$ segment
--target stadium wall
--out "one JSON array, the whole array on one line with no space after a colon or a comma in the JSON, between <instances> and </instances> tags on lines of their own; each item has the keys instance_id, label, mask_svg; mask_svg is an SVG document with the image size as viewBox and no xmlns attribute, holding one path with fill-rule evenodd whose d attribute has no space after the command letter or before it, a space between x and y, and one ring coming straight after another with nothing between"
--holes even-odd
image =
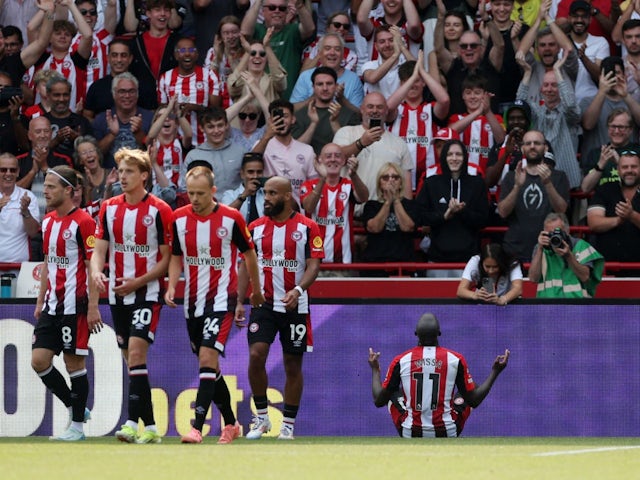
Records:
<instances>
[{"instance_id":1,"label":"stadium wall","mask_svg":"<svg viewBox=\"0 0 640 480\"><path fill-rule=\"evenodd\" d=\"M414 328L418 316L427 310L435 313L442 322L442 345L464 354L477 383L484 381L496 355L508 347L512 353L510 363L483 404L469 418L463 436L640 436L640 409L636 408L640 394L640 306L617 304L528 304L503 307L455 304L365 304L361 302L347 305L315 304L312 311L314 352L304 356L305 390L296 428L296 435L391 436L395 434L386 409L376 409L372 404L367 353L369 346L381 352L381 364L385 370L393 356L415 345ZM47 392L30 367L33 304L0 304L0 369L3 377L0 383L0 436L49 435L63 431L68 418L67 410ZM197 359L190 351L182 309L164 308L149 362L158 427L163 435L183 434L189 430L198 381ZM126 373L111 327L91 338L92 353L88 359L91 387L89 403L94 417L87 425L86 433L91 436L111 435L122 422L126 403ZM247 378L247 355L246 330L233 329L222 366L239 420L246 428L251 419L250 389ZM281 418L283 379L281 350L275 344L269 362L271 415L276 435ZM213 418L205 426L205 434L219 435L219 412L214 408ZM109 308L101 306L103 318L110 324Z\"/></svg>"}]
</instances>

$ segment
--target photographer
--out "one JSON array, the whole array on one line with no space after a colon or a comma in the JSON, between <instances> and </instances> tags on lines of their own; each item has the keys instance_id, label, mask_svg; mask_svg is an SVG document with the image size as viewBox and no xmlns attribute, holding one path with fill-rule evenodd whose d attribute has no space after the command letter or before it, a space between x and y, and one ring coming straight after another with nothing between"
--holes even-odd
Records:
<instances>
[{"instance_id":1,"label":"photographer","mask_svg":"<svg viewBox=\"0 0 640 480\"><path fill-rule=\"evenodd\" d=\"M551 213L546 216L544 223L544 230L538 235L538 243L534 249L529 272L529 280L538 283L536 298L590 298L594 296L596 288L601 280L604 267L604 257L598 253L587 241L569 236L569 223L565 214L559 213Z\"/></svg>"}]
</instances>

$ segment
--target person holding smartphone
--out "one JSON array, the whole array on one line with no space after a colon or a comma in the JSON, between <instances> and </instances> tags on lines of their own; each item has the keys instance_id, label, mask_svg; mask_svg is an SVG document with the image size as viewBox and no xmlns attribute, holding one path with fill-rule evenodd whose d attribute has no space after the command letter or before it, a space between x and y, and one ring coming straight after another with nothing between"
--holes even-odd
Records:
<instances>
[{"instance_id":1,"label":"person holding smartphone","mask_svg":"<svg viewBox=\"0 0 640 480\"><path fill-rule=\"evenodd\" d=\"M333 142L341 146L343 157L348 158L355 154L358 160L358 166L357 173L369 190L369 200L379 199L377 192L378 191L377 176L380 169L387 163L397 164L403 176L403 196L408 199L413 199L412 186L413 162L407 145L401 137L385 129L383 121L387 118L388 108L385 97L377 92L366 94L360 108L362 119L361 125L341 127L336 133ZM361 213L357 208L356 215Z\"/></svg>"},{"instance_id":2,"label":"person holding smartphone","mask_svg":"<svg viewBox=\"0 0 640 480\"><path fill-rule=\"evenodd\" d=\"M470 258L465 267L457 291L457 298L499 305L507 305L522 295L523 276L520 264L509 257L500 244L492 243L486 245L481 249L481 253Z\"/></svg>"}]
</instances>

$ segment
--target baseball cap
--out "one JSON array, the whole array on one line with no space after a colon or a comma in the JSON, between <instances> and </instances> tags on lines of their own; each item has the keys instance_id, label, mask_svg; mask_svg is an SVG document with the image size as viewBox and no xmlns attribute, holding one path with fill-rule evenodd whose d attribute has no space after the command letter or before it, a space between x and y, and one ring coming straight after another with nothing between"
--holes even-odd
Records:
<instances>
[{"instance_id":1,"label":"baseball cap","mask_svg":"<svg viewBox=\"0 0 640 480\"><path fill-rule=\"evenodd\" d=\"M435 136L434 134L433 140L441 140L446 141L455 139L459 139L458 133L450 128L446 127L437 130Z\"/></svg>"},{"instance_id":2,"label":"baseball cap","mask_svg":"<svg viewBox=\"0 0 640 480\"><path fill-rule=\"evenodd\" d=\"M509 112L513 109L517 109L521 110L524 114L529 124L531 123L532 114L531 113L531 108L527 102L519 99L509 104L508 104L504 112L503 119L506 126Z\"/></svg>"},{"instance_id":3,"label":"baseball cap","mask_svg":"<svg viewBox=\"0 0 640 480\"><path fill-rule=\"evenodd\" d=\"M572 14L578 11L579 10L583 10L590 14L591 10L591 5L587 2L583 0L574 0L570 5L569 9L569 13Z\"/></svg>"}]
</instances>

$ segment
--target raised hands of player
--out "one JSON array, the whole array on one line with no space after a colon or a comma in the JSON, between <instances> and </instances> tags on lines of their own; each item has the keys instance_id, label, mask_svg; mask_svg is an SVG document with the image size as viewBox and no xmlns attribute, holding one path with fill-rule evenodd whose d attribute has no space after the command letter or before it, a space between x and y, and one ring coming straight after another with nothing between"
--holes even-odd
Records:
<instances>
[{"instance_id":1,"label":"raised hands of player","mask_svg":"<svg viewBox=\"0 0 640 480\"><path fill-rule=\"evenodd\" d=\"M368 363L372 370L380 370L379 360L380 354L380 352L375 352L370 346L368 353Z\"/></svg>"},{"instance_id":2,"label":"raised hands of player","mask_svg":"<svg viewBox=\"0 0 640 480\"><path fill-rule=\"evenodd\" d=\"M498 355L494 361L492 368L492 369L498 373L502 372L506 367L508 363L509 355L510 357L510 351L507 349L505 349L505 353L502 355Z\"/></svg>"},{"instance_id":3,"label":"raised hands of player","mask_svg":"<svg viewBox=\"0 0 640 480\"><path fill-rule=\"evenodd\" d=\"M104 326L102 321L100 312L97 305L88 307L87 318L88 328L90 333L96 334L100 332Z\"/></svg>"}]
</instances>

